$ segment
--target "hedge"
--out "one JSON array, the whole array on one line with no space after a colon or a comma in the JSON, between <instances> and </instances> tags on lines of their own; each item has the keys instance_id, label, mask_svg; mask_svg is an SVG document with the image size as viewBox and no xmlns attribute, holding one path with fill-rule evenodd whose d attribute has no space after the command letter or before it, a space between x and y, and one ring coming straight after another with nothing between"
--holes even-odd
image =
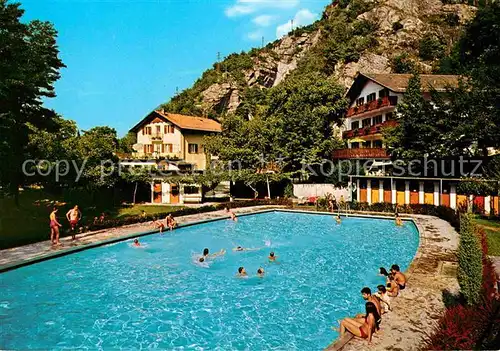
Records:
<instances>
[{"instance_id":1,"label":"hedge","mask_svg":"<svg viewBox=\"0 0 500 351\"><path fill-rule=\"evenodd\" d=\"M273 205L292 206L291 200L283 199L278 200L254 200L242 201L226 202L213 205L209 205L196 208L184 208L174 211L143 216L139 215L113 219L107 219L102 222L96 223L89 223L85 228L86 231L93 231L133 224L143 222L151 221L157 219L164 219L169 214L175 217L209 212L213 211L222 210L227 207L232 208L256 206Z\"/></svg>"},{"instance_id":2,"label":"hedge","mask_svg":"<svg viewBox=\"0 0 500 351\"><path fill-rule=\"evenodd\" d=\"M460 239L458 251L458 269L457 276L461 291L469 305L476 305L479 301L481 292L482 280L482 257L480 241L476 233L476 229L469 214L462 214L460 220Z\"/></svg>"}]
</instances>

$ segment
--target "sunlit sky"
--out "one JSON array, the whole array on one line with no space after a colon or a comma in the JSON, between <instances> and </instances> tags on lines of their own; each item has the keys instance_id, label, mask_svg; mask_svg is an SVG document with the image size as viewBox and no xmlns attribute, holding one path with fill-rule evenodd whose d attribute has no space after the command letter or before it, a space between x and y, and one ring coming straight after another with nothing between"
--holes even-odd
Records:
<instances>
[{"instance_id":1,"label":"sunlit sky","mask_svg":"<svg viewBox=\"0 0 500 351\"><path fill-rule=\"evenodd\" d=\"M121 136L150 111L162 103L167 102L175 93L177 87L180 91L190 86L200 75L216 61L218 52L223 57L235 52L261 46L263 36L266 44L288 32L291 27L290 19L294 19L294 27L311 23L319 17L330 0L94 0L21 0L22 6L26 11L23 20L39 19L52 22L60 34L58 40L61 58L67 67L61 71L62 77L56 84L57 97L47 101L46 105L54 109L65 118L76 120L80 128L85 130L98 125L108 125L115 128Z\"/></svg>"}]
</instances>

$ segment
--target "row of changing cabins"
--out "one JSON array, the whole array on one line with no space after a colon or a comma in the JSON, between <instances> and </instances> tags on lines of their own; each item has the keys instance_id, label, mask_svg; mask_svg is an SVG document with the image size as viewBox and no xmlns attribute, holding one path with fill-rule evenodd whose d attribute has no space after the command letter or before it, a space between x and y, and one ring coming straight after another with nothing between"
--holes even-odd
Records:
<instances>
[{"instance_id":1,"label":"row of changing cabins","mask_svg":"<svg viewBox=\"0 0 500 351\"><path fill-rule=\"evenodd\" d=\"M474 195L457 193L457 185L460 180L453 180L438 178L429 178L423 179L395 177L381 177L359 176L350 178L353 197L356 201L370 204L377 203L388 203L402 205L420 204L439 205L450 207L454 209L461 208L467 208L477 213L481 213L487 215L500 215L500 209L498 191L498 183L496 193L485 195Z\"/></svg>"}]
</instances>

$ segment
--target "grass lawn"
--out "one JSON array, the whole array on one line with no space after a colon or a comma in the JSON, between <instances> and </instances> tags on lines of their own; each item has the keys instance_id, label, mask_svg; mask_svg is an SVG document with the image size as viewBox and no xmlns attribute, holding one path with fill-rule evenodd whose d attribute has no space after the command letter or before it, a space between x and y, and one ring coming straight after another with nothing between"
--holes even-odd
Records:
<instances>
[{"instance_id":1,"label":"grass lawn","mask_svg":"<svg viewBox=\"0 0 500 351\"><path fill-rule=\"evenodd\" d=\"M149 215L154 215L157 213L166 213L182 209L185 206L178 206L156 205L135 205L132 207L128 207L120 208L116 217L121 218L128 216L135 216L139 215L144 211Z\"/></svg>"},{"instance_id":2,"label":"grass lawn","mask_svg":"<svg viewBox=\"0 0 500 351\"><path fill-rule=\"evenodd\" d=\"M500 256L500 221L491 220L476 218L475 221L478 225L485 227L485 231L487 236L488 246L488 254L494 256Z\"/></svg>"},{"instance_id":3,"label":"grass lawn","mask_svg":"<svg viewBox=\"0 0 500 351\"><path fill-rule=\"evenodd\" d=\"M4 249L46 240L50 239L49 219L49 215L55 205L59 208L58 215L58 220L63 226L61 229L61 237L70 235L69 230L69 226L65 216L67 212L74 204L62 202L62 199L56 197L42 190L30 189L26 189L20 195L20 203L19 207L15 206L13 198L7 197L0 197L0 249ZM86 206L84 200L80 198L78 202L82 211L83 216L81 224L92 222L94 217L99 215L100 213L105 212L108 218L121 218L139 215L144 210L147 214L152 215L156 213L166 213L183 208L180 206L172 206L136 205L132 207L94 207Z\"/></svg>"}]
</instances>

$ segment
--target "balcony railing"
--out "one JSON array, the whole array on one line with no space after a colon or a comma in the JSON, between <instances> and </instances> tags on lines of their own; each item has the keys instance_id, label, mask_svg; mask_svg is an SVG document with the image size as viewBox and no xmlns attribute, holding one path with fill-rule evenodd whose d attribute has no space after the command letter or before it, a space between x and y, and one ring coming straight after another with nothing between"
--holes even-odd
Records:
<instances>
[{"instance_id":1,"label":"balcony railing","mask_svg":"<svg viewBox=\"0 0 500 351\"><path fill-rule=\"evenodd\" d=\"M388 159L389 157L386 149L382 148L350 148L346 149L334 150L332 154L333 159Z\"/></svg>"},{"instance_id":2,"label":"balcony railing","mask_svg":"<svg viewBox=\"0 0 500 351\"><path fill-rule=\"evenodd\" d=\"M350 117L366 112L389 106L396 106L398 100L397 96L385 96L387 97L380 98L376 100L371 101L359 106L352 107L347 110L346 117Z\"/></svg>"},{"instance_id":3,"label":"balcony railing","mask_svg":"<svg viewBox=\"0 0 500 351\"><path fill-rule=\"evenodd\" d=\"M398 122L395 120L389 120L377 125L365 127L364 128L354 129L346 131L343 132L342 136L344 139L348 139L360 136L370 135L374 134L381 133L383 128L390 127L394 127L398 125Z\"/></svg>"},{"instance_id":4,"label":"balcony railing","mask_svg":"<svg viewBox=\"0 0 500 351\"><path fill-rule=\"evenodd\" d=\"M150 137L152 141L161 141L163 139L163 135L159 133L154 133L156 134L151 134Z\"/></svg>"}]
</instances>

